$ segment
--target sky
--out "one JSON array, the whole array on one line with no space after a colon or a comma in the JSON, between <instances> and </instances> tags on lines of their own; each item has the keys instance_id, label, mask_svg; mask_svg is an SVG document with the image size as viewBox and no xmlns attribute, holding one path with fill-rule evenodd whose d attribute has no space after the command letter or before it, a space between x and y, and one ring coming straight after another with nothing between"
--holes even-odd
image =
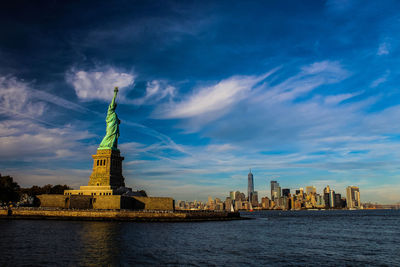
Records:
<instances>
[{"instance_id":1,"label":"sky","mask_svg":"<svg viewBox=\"0 0 400 267\"><path fill-rule=\"evenodd\" d=\"M209 195L224 199L232 191L247 191L247 175L251 167L258 196L270 196L270 180L277 180L283 188L296 188L314 185L319 193L327 185L344 196L347 185L359 186L362 202L396 203L400 201L400 18L398 1L93 1L17 1L3 3L0 14L0 174L12 176L23 187L50 184L67 184L75 188L87 184L92 168L92 158L105 133L105 118L108 105L112 98L114 86L119 86L117 113L121 121L119 147L124 158L123 169L126 185L136 190L144 189L152 196L169 196L179 200L206 200Z\"/></svg>"}]
</instances>

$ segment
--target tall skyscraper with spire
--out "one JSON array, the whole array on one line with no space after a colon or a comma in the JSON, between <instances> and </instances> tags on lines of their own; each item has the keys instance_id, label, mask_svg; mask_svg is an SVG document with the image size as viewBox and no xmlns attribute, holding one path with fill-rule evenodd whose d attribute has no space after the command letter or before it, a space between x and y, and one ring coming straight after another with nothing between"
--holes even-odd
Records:
<instances>
[{"instance_id":1,"label":"tall skyscraper with spire","mask_svg":"<svg viewBox=\"0 0 400 267\"><path fill-rule=\"evenodd\" d=\"M248 200L250 203L253 199L254 189L254 185L253 174L251 172L251 168L250 171L248 175Z\"/></svg>"}]
</instances>

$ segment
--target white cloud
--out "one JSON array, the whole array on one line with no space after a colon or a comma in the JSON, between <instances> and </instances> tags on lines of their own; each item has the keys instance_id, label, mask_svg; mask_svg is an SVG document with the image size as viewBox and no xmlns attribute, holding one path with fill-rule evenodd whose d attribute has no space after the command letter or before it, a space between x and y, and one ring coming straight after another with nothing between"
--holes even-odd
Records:
<instances>
[{"instance_id":1,"label":"white cloud","mask_svg":"<svg viewBox=\"0 0 400 267\"><path fill-rule=\"evenodd\" d=\"M13 117L17 116L20 118L28 118L37 122L43 123L54 126L54 124L44 120L41 116L45 114L48 115L47 111L52 108L47 104L50 103L63 108L83 113L92 112L88 109L80 105L44 91L33 89L31 84L22 80L18 80L16 77L10 76L2 76L0 79L0 114L6 114Z\"/></svg>"},{"instance_id":2,"label":"white cloud","mask_svg":"<svg viewBox=\"0 0 400 267\"><path fill-rule=\"evenodd\" d=\"M325 75L330 73L334 75L333 79L337 80L337 77L342 76L346 76L347 78L348 72L344 69L342 68L341 64L337 61L331 61L325 60L327 61L316 62L302 67L302 74L311 75L319 74L320 73L324 73Z\"/></svg>"},{"instance_id":3,"label":"white cloud","mask_svg":"<svg viewBox=\"0 0 400 267\"><path fill-rule=\"evenodd\" d=\"M371 83L370 87L374 88L386 82L388 77L390 73L388 70L386 73L377 79L375 80Z\"/></svg>"},{"instance_id":4,"label":"white cloud","mask_svg":"<svg viewBox=\"0 0 400 267\"><path fill-rule=\"evenodd\" d=\"M32 98L28 83L18 80L14 77L0 77L0 113L7 114L14 114L21 115L27 117L35 117L39 118L45 111L46 107L45 103L38 101L34 101Z\"/></svg>"},{"instance_id":5,"label":"white cloud","mask_svg":"<svg viewBox=\"0 0 400 267\"><path fill-rule=\"evenodd\" d=\"M87 112L88 110L76 104L69 101L45 92L37 90L31 88L31 84L11 76L0 77L0 114L6 116L6 119L0 121L0 157L1 161L14 161L18 160L37 161L61 158L73 158L81 154L82 147L80 140L89 138L93 136L87 131L76 128L70 125L55 125L48 121L50 117L56 115L49 103L69 109L81 112Z\"/></svg>"},{"instance_id":6,"label":"white cloud","mask_svg":"<svg viewBox=\"0 0 400 267\"><path fill-rule=\"evenodd\" d=\"M212 117L218 117L227 112L232 105L247 97L248 93L260 82L274 72L276 70L261 76L235 76L221 81L214 85L200 88L192 95L177 103L172 103L163 106L155 112L155 116L161 118L187 118L212 114Z\"/></svg>"},{"instance_id":7,"label":"white cloud","mask_svg":"<svg viewBox=\"0 0 400 267\"><path fill-rule=\"evenodd\" d=\"M37 90L31 88L30 91L30 95L32 99L37 99L62 107L66 109L72 110L83 113L92 112L94 112L84 107L83 106L59 97L49 93L43 91Z\"/></svg>"},{"instance_id":8,"label":"white cloud","mask_svg":"<svg viewBox=\"0 0 400 267\"><path fill-rule=\"evenodd\" d=\"M104 67L102 71L98 70L93 70L89 71L81 70L74 68L67 72L66 77L67 82L73 86L76 93L79 98L83 100L101 100L110 101L114 95L113 88L117 86L122 89L120 92L120 97L123 101L126 94L124 88L133 86L135 77L134 74L119 71L112 67L108 66Z\"/></svg>"},{"instance_id":9,"label":"white cloud","mask_svg":"<svg viewBox=\"0 0 400 267\"><path fill-rule=\"evenodd\" d=\"M389 44L386 42L384 42L380 44L377 52L377 55L382 56L380 55L385 55L389 54Z\"/></svg>"},{"instance_id":10,"label":"white cloud","mask_svg":"<svg viewBox=\"0 0 400 267\"><path fill-rule=\"evenodd\" d=\"M207 150L213 152L213 151L220 152L224 152L233 150L237 149L236 147L230 144L224 144L220 145L209 145L207 148Z\"/></svg>"},{"instance_id":11,"label":"white cloud","mask_svg":"<svg viewBox=\"0 0 400 267\"><path fill-rule=\"evenodd\" d=\"M293 100L313 90L322 85L336 83L342 81L350 76L350 72L343 68L341 64L337 61L321 61L309 65L303 66L298 74L291 77L280 83L269 88L264 95L255 98L255 101L262 102L285 102Z\"/></svg>"},{"instance_id":12,"label":"white cloud","mask_svg":"<svg viewBox=\"0 0 400 267\"><path fill-rule=\"evenodd\" d=\"M143 97L135 99L131 101L128 101L136 105L151 104L153 104L167 97L169 97L170 102L171 101L175 94L176 89L172 86L165 83L167 82L156 80L154 80L150 82L147 82L145 95Z\"/></svg>"},{"instance_id":13,"label":"white cloud","mask_svg":"<svg viewBox=\"0 0 400 267\"><path fill-rule=\"evenodd\" d=\"M11 161L20 160L37 161L55 159L68 158L72 159L81 158L83 150L89 152L90 146L80 144L80 140L87 139L94 136L87 131L83 131L71 126L66 126L55 128L47 128L38 123L26 120L6 120L0 122L0 159L3 161Z\"/></svg>"},{"instance_id":14,"label":"white cloud","mask_svg":"<svg viewBox=\"0 0 400 267\"><path fill-rule=\"evenodd\" d=\"M335 105L351 98L360 94L362 93L360 92L356 93L351 93L335 95L326 96L324 99L324 102L327 104L331 105Z\"/></svg>"}]
</instances>

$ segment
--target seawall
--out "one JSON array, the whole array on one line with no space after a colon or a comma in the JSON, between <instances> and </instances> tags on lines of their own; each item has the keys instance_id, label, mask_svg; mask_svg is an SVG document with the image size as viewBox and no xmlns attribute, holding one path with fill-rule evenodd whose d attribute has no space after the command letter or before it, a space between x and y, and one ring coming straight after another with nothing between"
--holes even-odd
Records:
<instances>
[{"instance_id":1,"label":"seawall","mask_svg":"<svg viewBox=\"0 0 400 267\"><path fill-rule=\"evenodd\" d=\"M181 211L143 211L121 210L80 210L58 209L23 208L14 208L10 210L4 209L0 211L0 219L37 219L60 220L80 220L111 221L162 222L179 222L202 221L221 221L247 219L239 216L241 215L237 212L220 212L198 211L183 212Z\"/></svg>"}]
</instances>

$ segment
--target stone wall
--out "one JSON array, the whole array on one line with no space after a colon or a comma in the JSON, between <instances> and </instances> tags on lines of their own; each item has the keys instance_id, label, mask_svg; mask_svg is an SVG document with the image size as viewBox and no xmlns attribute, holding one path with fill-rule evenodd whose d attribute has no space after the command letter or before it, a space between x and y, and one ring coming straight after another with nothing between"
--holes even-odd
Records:
<instances>
[{"instance_id":1,"label":"stone wall","mask_svg":"<svg viewBox=\"0 0 400 267\"><path fill-rule=\"evenodd\" d=\"M80 209L120 209L143 210L174 210L174 201L172 198L162 197L131 197L118 195L100 196L76 195L40 195L38 196L41 201L41 207L46 207Z\"/></svg>"},{"instance_id":2,"label":"stone wall","mask_svg":"<svg viewBox=\"0 0 400 267\"><path fill-rule=\"evenodd\" d=\"M68 196L53 194L45 194L37 196L39 198L40 202L40 206L45 207L51 207L68 208L69 206L69 200Z\"/></svg>"},{"instance_id":3,"label":"stone wall","mask_svg":"<svg viewBox=\"0 0 400 267\"><path fill-rule=\"evenodd\" d=\"M132 209L132 201L129 197L128 201L127 201L125 197L118 195L112 195L108 196L98 196L94 197L93 202L93 209ZM130 200L130 204L125 202L129 202Z\"/></svg>"},{"instance_id":4,"label":"stone wall","mask_svg":"<svg viewBox=\"0 0 400 267\"><path fill-rule=\"evenodd\" d=\"M174 200L173 198L161 197L142 197L134 196L135 201L133 209L137 209L138 210L142 209L147 210L174 210Z\"/></svg>"},{"instance_id":5,"label":"stone wall","mask_svg":"<svg viewBox=\"0 0 400 267\"><path fill-rule=\"evenodd\" d=\"M81 195L73 195L69 196L69 206L66 208L79 209L92 209L93 207L92 200L93 202L93 200L91 196Z\"/></svg>"}]
</instances>

